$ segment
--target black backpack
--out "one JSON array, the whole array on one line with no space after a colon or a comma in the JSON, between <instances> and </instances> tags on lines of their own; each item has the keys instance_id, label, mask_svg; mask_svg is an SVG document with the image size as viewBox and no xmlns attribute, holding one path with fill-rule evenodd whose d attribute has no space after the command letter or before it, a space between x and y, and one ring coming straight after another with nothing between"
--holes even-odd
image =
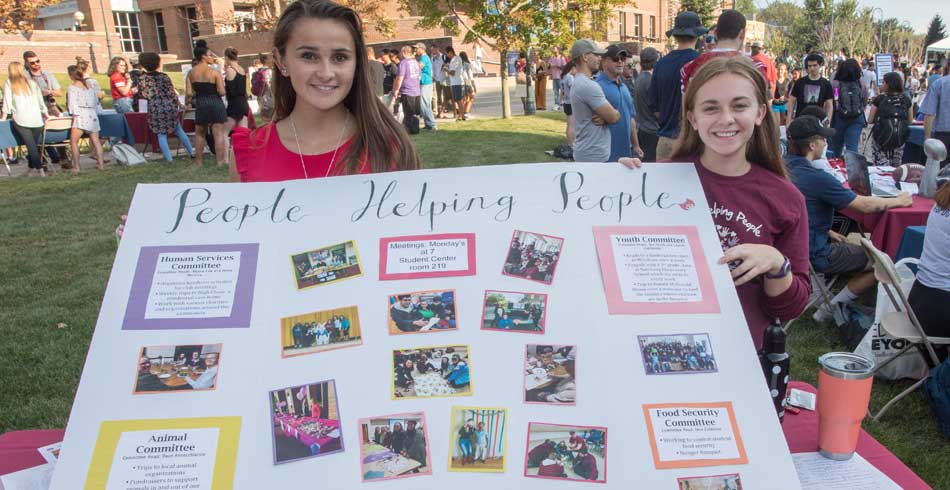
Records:
<instances>
[{"instance_id":1,"label":"black backpack","mask_svg":"<svg viewBox=\"0 0 950 490\"><path fill-rule=\"evenodd\" d=\"M876 120L871 133L874 140L883 151L890 151L902 147L907 141L909 137L908 116L908 110L906 102L906 97L902 94L884 95L878 106Z\"/></svg>"},{"instance_id":2,"label":"black backpack","mask_svg":"<svg viewBox=\"0 0 950 490\"><path fill-rule=\"evenodd\" d=\"M842 82L839 86L839 114L846 119L850 120L858 117L864 113L866 103L862 96L861 90L861 86L859 82Z\"/></svg>"}]
</instances>

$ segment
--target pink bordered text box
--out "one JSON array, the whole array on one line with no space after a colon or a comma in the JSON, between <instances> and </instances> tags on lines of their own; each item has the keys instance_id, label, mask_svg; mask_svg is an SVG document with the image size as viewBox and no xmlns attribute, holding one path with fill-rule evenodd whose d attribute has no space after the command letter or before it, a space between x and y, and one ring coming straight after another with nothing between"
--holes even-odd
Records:
<instances>
[{"instance_id":1,"label":"pink bordered text box","mask_svg":"<svg viewBox=\"0 0 950 490\"><path fill-rule=\"evenodd\" d=\"M379 280L423 279L423 278L467 276L476 274L476 241L474 233L448 233L442 234L405 236L381 238L379 248L380 253L379 268ZM406 242L440 240L452 240L454 239L463 239L468 241L467 248L468 268L464 270L412 272L406 273L386 273L389 257L389 245L394 242Z\"/></svg>"}]
</instances>

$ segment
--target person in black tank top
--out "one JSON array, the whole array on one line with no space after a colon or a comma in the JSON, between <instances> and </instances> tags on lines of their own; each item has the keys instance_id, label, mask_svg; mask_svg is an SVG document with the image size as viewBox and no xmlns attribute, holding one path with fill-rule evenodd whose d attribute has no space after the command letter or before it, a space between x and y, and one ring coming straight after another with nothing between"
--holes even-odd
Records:
<instances>
[{"instance_id":1,"label":"person in black tank top","mask_svg":"<svg viewBox=\"0 0 950 490\"><path fill-rule=\"evenodd\" d=\"M196 43L195 52L195 66L188 74L186 88L187 97L195 108L196 139L195 137L195 165L202 165L205 140L204 136L210 127L214 140L214 150L217 166L227 165L228 148L226 127L227 115L224 103L221 98L226 94L224 80L221 74L210 66L213 61L213 54L202 39Z\"/></svg>"},{"instance_id":2,"label":"person in black tank top","mask_svg":"<svg viewBox=\"0 0 950 490\"><path fill-rule=\"evenodd\" d=\"M228 47L225 51L225 57L227 65L225 76L225 83L227 103L227 129L228 133L236 126L248 127L246 118L250 112L248 103L247 86L247 76L245 70L238 63L238 51L232 47Z\"/></svg>"}]
</instances>

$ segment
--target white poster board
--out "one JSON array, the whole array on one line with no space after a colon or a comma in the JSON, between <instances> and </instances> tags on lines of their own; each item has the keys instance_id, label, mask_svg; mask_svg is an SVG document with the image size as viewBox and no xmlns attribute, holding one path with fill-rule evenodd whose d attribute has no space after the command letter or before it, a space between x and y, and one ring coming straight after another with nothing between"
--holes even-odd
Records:
<instances>
[{"instance_id":1,"label":"white poster board","mask_svg":"<svg viewBox=\"0 0 950 490\"><path fill-rule=\"evenodd\" d=\"M875 72L878 85L883 84L883 76L895 70L893 62L893 55L889 53L877 53L874 58L875 62Z\"/></svg>"},{"instance_id":2,"label":"white poster board","mask_svg":"<svg viewBox=\"0 0 950 490\"><path fill-rule=\"evenodd\" d=\"M550 468L540 444L570 443L567 456L550 450L572 482L579 482L587 460L598 469L591 479L609 488L677 489L678 479L738 475L744 489L799 490L798 479L759 366L728 268L716 263L722 252L693 164L649 164L637 171L605 164L535 164L418 171L260 184L139 184L105 295L51 488L55 490L155 488L291 488L301 484L326 488L422 489L549 488L539 468ZM679 274L669 295L628 294L626 288L640 288L637 277L624 269L658 257L671 261L696 260L696 274ZM392 319L405 296L406 303L451 304L455 314L443 322L423 320L408 334ZM402 455L383 447L397 426L423 428L424 447L406 445ZM652 347L668 341L688 346L696 355L681 361L649 358ZM458 437L468 419L489 435L486 447L474 435L471 461ZM414 364L409 387L397 386L399 360L423 359L428 354L427 374ZM574 391L546 388L570 370ZM182 481L154 470L179 467ZM381 256L413 267L386 267ZM529 452L543 457L526 469ZM470 383L457 384L464 366ZM630 255L638 243L650 249ZM201 368L184 360L193 355Z\"/></svg>"}]
</instances>

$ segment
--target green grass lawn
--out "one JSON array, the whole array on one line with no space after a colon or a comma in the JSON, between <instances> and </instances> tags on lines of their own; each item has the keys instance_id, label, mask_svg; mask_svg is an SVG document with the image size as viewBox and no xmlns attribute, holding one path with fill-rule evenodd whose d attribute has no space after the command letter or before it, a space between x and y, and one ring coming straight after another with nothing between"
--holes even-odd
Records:
<instances>
[{"instance_id":1,"label":"green grass lawn","mask_svg":"<svg viewBox=\"0 0 950 490\"><path fill-rule=\"evenodd\" d=\"M47 179L23 178L0 180L0 201L5 205L0 217L0 272L0 398L0 433L11 430L65 426L116 249L113 229L127 208L136 183L227 181L226 170L210 167L194 168L181 158L170 164L151 163L133 167L110 167L104 172L86 172L76 178L62 172ZM426 168L553 161L543 153L563 141L563 114L542 114L508 120L474 120L457 124L444 124L440 131L413 136ZM866 421L864 427L936 489L950 489L950 446L939 433L934 418L920 390L894 408L881 423ZM841 348L833 331L803 317L790 331L793 378L817 384L817 356ZM910 383L877 381L871 405L876 408Z\"/></svg>"}]
</instances>

